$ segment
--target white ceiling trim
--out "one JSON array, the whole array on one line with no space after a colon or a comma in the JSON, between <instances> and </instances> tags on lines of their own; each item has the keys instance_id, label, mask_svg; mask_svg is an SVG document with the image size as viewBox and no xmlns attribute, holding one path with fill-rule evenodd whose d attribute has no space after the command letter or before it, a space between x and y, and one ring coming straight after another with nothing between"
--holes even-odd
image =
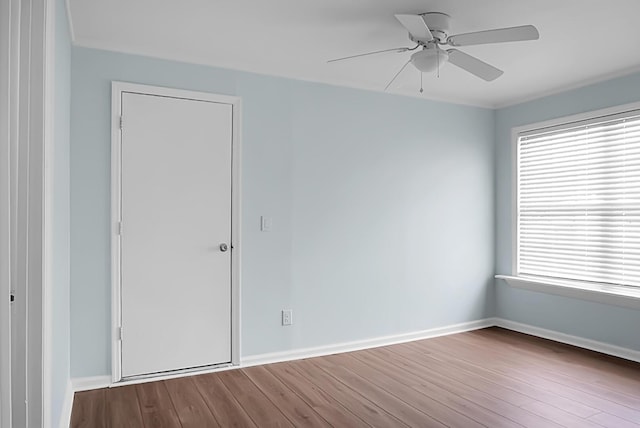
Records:
<instances>
[{"instance_id":1,"label":"white ceiling trim","mask_svg":"<svg viewBox=\"0 0 640 428\"><path fill-rule=\"evenodd\" d=\"M413 95L393 93L385 91L381 88L361 87L323 80L300 78L299 76L260 72L248 68L244 69L235 68L231 65L217 64L202 58L194 57L186 57L182 54L153 53L144 53L134 48L125 49L115 44L102 42L82 40L73 40L73 46L88 48L152 58L195 65L201 65L224 70L245 72L265 76L295 80L303 82L326 84L332 86L349 88L417 99L434 102L439 102L497 110L522 104L555 95L622 77L631 75L640 72L640 66L618 72L612 73L581 81L573 85L559 87L542 92L530 97L523 97L504 103L475 103L453 97L442 97L432 96L426 93Z\"/></svg>"},{"instance_id":2,"label":"white ceiling trim","mask_svg":"<svg viewBox=\"0 0 640 428\"><path fill-rule=\"evenodd\" d=\"M117 44L104 42L81 40L76 40L73 45L79 47L95 49L170 61L187 64L207 66L224 70L244 72L259 75L294 80L304 82L324 84L336 87L347 88L380 93L393 96L397 96L413 98L428 101L432 101L474 107L493 109L497 108L491 103L476 103L452 97L443 97L433 96L426 93L413 95L409 94L384 91L384 88L379 88L363 86L355 86L351 84L341 84L338 82L326 80L303 78L299 76L256 71L250 67L244 68L239 68L232 65L221 63L214 63L209 60L193 56L186 56L182 53L170 54L163 52L152 53L149 51L143 52L139 49L131 48L123 48Z\"/></svg>"},{"instance_id":3,"label":"white ceiling trim","mask_svg":"<svg viewBox=\"0 0 640 428\"><path fill-rule=\"evenodd\" d=\"M635 74L640 72L640 66L637 66L624 70L607 74L578 82L574 84L560 87L546 91L542 91L534 96L528 97L521 97L523 98L512 102L501 103L497 103L493 108L497 110L522 104L551 96L560 94L611 80Z\"/></svg>"},{"instance_id":4,"label":"white ceiling trim","mask_svg":"<svg viewBox=\"0 0 640 428\"><path fill-rule=\"evenodd\" d=\"M600 0L436 0L324 0L320 2L301 2L297 0L233 0L182 0L178 2L159 2L152 0L64 0L68 9L70 30L74 45L272 76L429 100L496 109L515 105L640 71L640 56L634 54L640 33L636 17L640 15L640 0L609 0L604 11ZM453 64L444 63L439 75L424 72L424 93L420 94L421 75L415 67L408 66L385 92L384 87L409 58L410 53L387 53L327 64L327 59L410 45L406 30L393 16L398 13L420 14L429 11L437 11L451 15L449 35L529 24L536 25L540 34L540 40L490 45L466 46L460 50L505 71L504 75L492 82L485 82Z\"/></svg>"}]
</instances>

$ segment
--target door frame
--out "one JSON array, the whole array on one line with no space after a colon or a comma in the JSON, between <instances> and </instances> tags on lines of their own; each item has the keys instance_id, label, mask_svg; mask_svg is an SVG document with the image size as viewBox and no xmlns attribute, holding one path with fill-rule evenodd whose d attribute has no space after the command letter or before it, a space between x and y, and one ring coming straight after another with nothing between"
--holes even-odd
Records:
<instances>
[{"instance_id":1,"label":"door frame","mask_svg":"<svg viewBox=\"0 0 640 428\"><path fill-rule=\"evenodd\" d=\"M122 379L121 364L122 349L119 335L121 324L121 262L119 225L121 214L121 101L122 93L133 93L178 98L232 105L232 172L231 183L232 189L231 212L231 364L237 366L240 362L240 318L241 228L240 222L241 216L241 101L240 97L123 82L112 81L111 140L111 261L112 305L111 328L112 360L112 383L128 382ZM186 375L211 370L210 367L200 369L183 369L157 375L150 375L149 378L174 377L182 373Z\"/></svg>"},{"instance_id":2,"label":"door frame","mask_svg":"<svg viewBox=\"0 0 640 428\"><path fill-rule=\"evenodd\" d=\"M52 369L52 289L51 269L52 255L52 198L54 123L55 2L51 0L10 0L2 2L0 62L0 114L0 161L2 165L0 183L0 280L0 427L8 426L18 420L26 420L26 425L48 427L58 422L51 421L52 407L51 375ZM16 296L14 320L10 314L12 309L7 296L11 290ZM12 415L12 404L21 403L20 416ZM15 325L21 339L12 343L11 335ZM22 151L22 162L16 155L19 147ZM20 360L20 370L16 369L16 360Z\"/></svg>"},{"instance_id":3,"label":"door frame","mask_svg":"<svg viewBox=\"0 0 640 428\"><path fill-rule=\"evenodd\" d=\"M12 91L12 83L16 76L12 72L12 66L16 59L12 52L12 47L20 43L12 38L11 30L20 15L11 9L15 4L10 1L0 2L0 70L0 200L0 427L11 427L11 304L7 298L10 294L12 286L11 281L11 187L12 181L10 176L11 166L10 158L11 154L11 138L10 125L18 107L10 95Z\"/></svg>"}]
</instances>

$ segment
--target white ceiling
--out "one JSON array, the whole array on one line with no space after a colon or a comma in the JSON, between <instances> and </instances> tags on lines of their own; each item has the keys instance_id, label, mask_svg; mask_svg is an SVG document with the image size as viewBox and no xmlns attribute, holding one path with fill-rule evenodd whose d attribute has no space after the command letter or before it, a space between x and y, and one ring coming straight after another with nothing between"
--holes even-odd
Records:
<instances>
[{"instance_id":1,"label":"white ceiling","mask_svg":"<svg viewBox=\"0 0 640 428\"><path fill-rule=\"evenodd\" d=\"M394 15L400 13L444 12L452 17L450 34L529 24L536 25L541 40L459 48L505 71L503 76L492 82L486 82L450 64L443 66L439 76L424 74L424 94L419 96L420 73L410 65L387 92L489 107L500 107L604 79L640 70L640 0L394 0L107 0L69 0L73 37L75 45L100 48L326 83L381 91L409 57L411 53L389 53L336 63L326 64L328 59L381 49L413 45Z\"/></svg>"}]
</instances>

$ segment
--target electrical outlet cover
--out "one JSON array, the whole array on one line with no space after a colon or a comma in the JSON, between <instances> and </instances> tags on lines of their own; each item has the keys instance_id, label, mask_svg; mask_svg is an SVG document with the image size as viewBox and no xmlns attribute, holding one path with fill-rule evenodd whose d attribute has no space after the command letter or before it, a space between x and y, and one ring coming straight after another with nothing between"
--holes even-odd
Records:
<instances>
[{"instance_id":1,"label":"electrical outlet cover","mask_svg":"<svg viewBox=\"0 0 640 428\"><path fill-rule=\"evenodd\" d=\"M283 326L292 325L292 310L290 309L286 310L283 310L282 313L282 324Z\"/></svg>"}]
</instances>

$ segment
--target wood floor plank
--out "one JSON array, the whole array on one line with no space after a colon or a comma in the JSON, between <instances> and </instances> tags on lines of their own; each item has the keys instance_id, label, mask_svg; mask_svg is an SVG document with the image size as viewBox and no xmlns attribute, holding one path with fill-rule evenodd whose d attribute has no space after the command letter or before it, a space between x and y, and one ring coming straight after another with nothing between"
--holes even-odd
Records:
<instances>
[{"instance_id":1,"label":"wood floor plank","mask_svg":"<svg viewBox=\"0 0 640 428\"><path fill-rule=\"evenodd\" d=\"M74 397L70 428L106 428L106 389L99 389L90 391L76 392Z\"/></svg>"},{"instance_id":2,"label":"wood floor plank","mask_svg":"<svg viewBox=\"0 0 640 428\"><path fill-rule=\"evenodd\" d=\"M517 349L524 349L531 348L538 355L555 361L559 358L574 366L579 365L584 369L590 369L600 372L605 371L606 375L603 380L615 380L617 386L618 381L623 384L628 383L636 388L640 386L640 379L638 375L638 363L589 350L575 347L570 345L497 327L473 331L473 335L492 339L499 338Z\"/></svg>"},{"instance_id":3,"label":"wood floor plank","mask_svg":"<svg viewBox=\"0 0 640 428\"><path fill-rule=\"evenodd\" d=\"M600 428L597 424L584 418L581 418L565 411L560 408L541 402L535 402L523 406L523 409L530 411L548 419L555 421L559 424L567 428Z\"/></svg>"},{"instance_id":4,"label":"wood floor plank","mask_svg":"<svg viewBox=\"0 0 640 428\"><path fill-rule=\"evenodd\" d=\"M263 367L257 366L242 370L249 378L295 426L299 427L303 426L322 427L330 427L329 423L312 409L308 404L286 386L282 382Z\"/></svg>"},{"instance_id":5,"label":"wood floor plank","mask_svg":"<svg viewBox=\"0 0 640 428\"><path fill-rule=\"evenodd\" d=\"M371 354L380 358L394 360L397 364L410 365L417 362L429 375L429 380L457 390L461 388L480 391L484 394L518 407L536 400L530 397L479 376L476 370L465 369L461 364L449 364L432 357L432 354L427 354L409 347L396 346L374 349L369 353L365 352L356 354L356 357L366 357ZM396 357L403 358L398 361Z\"/></svg>"},{"instance_id":6,"label":"wood floor plank","mask_svg":"<svg viewBox=\"0 0 640 428\"><path fill-rule=\"evenodd\" d=\"M163 428L171 428L180 426L180 422L164 382L149 382L140 384L135 386L141 410L143 422L146 427Z\"/></svg>"},{"instance_id":7,"label":"wood floor plank","mask_svg":"<svg viewBox=\"0 0 640 428\"><path fill-rule=\"evenodd\" d=\"M222 382L216 373L194 376L193 380L195 384L213 415L222 427L256 427L256 425Z\"/></svg>"},{"instance_id":8,"label":"wood floor plank","mask_svg":"<svg viewBox=\"0 0 640 428\"><path fill-rule=\"evenodd\" d=\"M640 427L640 424L636 424L607 413L600 413L589 418L590 421L594 422L600 426L608 428L636 428Z\"/></svg>"},{"instance_id":9,"label":"wood floor plank","mask_svg":"<svg viewBox=\"0 0 640 428\"><path fill-rule=\"evenodd\" d=\"M340 357L345 360L343 364L364 378L370 380L407 403L417 408L445 425L452 423L459 426L477 426L482 424L472 417L475 409L466 409L461 412L455 409L462 407L455 403L450 406L451 396L447 391L430 385L426 388L420 388L425 385L413 376L406 376L392 361L386 361L378 365L376 360L372 359L375 352L380 352L382 348L371 351L372 355L364 355L364 352L351 353ZM457 397L452 400L459 404L465 401Z\"/></svg>"},{"instance_id":10,"label":"wood floor plank","mask_svg":"<svg viewBox=\"0 0 640 428\"><path fill-rule=\"evenodd\" d=\"M380 403L380 406L365 397L361 394L352 390L331 376L329 376L322 370L308 360L291 362L290 366L296 370L299 374L337 400L343 406L347 408L364 421L370 425L376 427L386 427L407 426L383 408L384 403Z\"/></svg>"},{"instance_id":11,"label":"wood floor plank","mask_svg":"<svg viewBox=\"0 0 640 428\"><path fill-rule=\"evenodd\" d=\"M640 405L638 394L640 390L640 371L636 365L635 369L618 358L618 364L614 364L610 358L604 359L602 354L586 350L572 348L565 345L538 338L530 338L524 339L514 335L528 336L513 332L506 333L504 329L487 329L487 332L479 331L468 333L465 338L481 344L488 339L496 341L501 348L508 348L533 357L536 363L543 372L549 372L551 377L559 376L567 381L567 373L575 374L585 384L607 389L611 392L618 394L625 394L629 396L622 399L631 399L634 406Z\"/></svg>"},{"instance_id":12,"label":"wood floor plank","mask_svg":"<svg viewBox=\"0 0 640 428\"><path fill-rule=\"evenodd\" d=\"M466 427L640 428L640 364L499 328L487 329L349 353L169 380L75 393L70 427L112 428L131 427L151 428L300 426L335 427Z\"/></svg>"},{"instance_id":13,"label":"wood floor plank","mask_svg":"<svg viewBox=\"0 0 640 428\"><path fill-rule=\"evenodd\" d=\"M409 403L422 407L417 400L426 397L431 400L438 402L440 408L429 408L427 413L444 423L456 419L452 412L456 412L480 424L487 426L522 426L516 422L482 406L445 387L426 375L419 369L414 372L410 372L398 365L395 360L392 364L379 357L384 350L379 348L366 353L360 353L350 357L359 361L348 365L364 376L372 377L377 373L376 381L382 375L393 380L395 385L394 391L398 396ZM406 390L398 388L397 385L406 385ZM442 413L442 405L448 412Z\"/></svg>"},{"instance_id":14,"label":"wood floor plank","mask_svg":"<svg viewBox=\"0 0 640 428\"><path fill-rule=\"evenodd\" d=\"M564 344L554 344L550 341L538 338L530 338L526 335L513 332L507 334L498 329L493 330L487 333L475 332L464 339L479 345L488 340L494 341L498 347L518 352L522 355L532 357L535 361L535 366L541 371L551 377L558 376L562 379L567 380L567 376L579 378L581 382L602 388L607 388L612 392L620 394L627 394L632 399L636 399L640 390L640 372L637 366L633 369L631 365L621 360L615 364L598 353L582 349L571 348ZM521 340L524 336L528 340ZM516 333L522 337L514 336ZM639 404L637 400L634 404Z\"/></svg>"},{"instance_id":15,"label":"wood floor plank","mask_svg":"<svg viewBox=\"0 0 640 428\"><path fill-rule=\"evenodd\" d=\"M616 393L583 384L579 379L579 374L574 374L575 378L567 378L559 373L554 376L544 375L537 365L535 354L528 358L526 353L517 348L512 352L508 352L497 344L485 343L485 345L500 349L501 352L490 351L487 357L479 362L478 352L482 347L480 343L472 344L468 342L461 342L469 338L452 336L447 343L438 343L434 341L428 343L416 342L410 345L419 347L428 346L430 350L441 349L441 355L450 355L452 351L456 350L456 358L460 358L474 363L478 370L490 370L508 377L502 380L506 385L513 380L519 382L518 386L526 390L521 392L534 396L541 401L563 409L579 416L587 417L600 411L618 415L635 423L640 423L640 407L628 402L619 403L615 401ZM565 371L571 374L571 368L567 367ZM530 390L530 386L536 388L538 392ZM640 365L637 366L640 374Z\"/></svg>"},{"instance_id":16,"label":"wood floor plank","mask_svg":"<svg viewBox=\"0 0 640 428\"><path fill-rule=\"evenodd\" d=\"M136 390L134 385L130 385L111 388L106 389L107 417L108 422L107 427L112 428L139 428L144 427Z\"/></svg>"},{"instance_id":17,"label":"wood floor plank","mask_svg":"<svg viewBox=\"0 0 640 428\"><path fill-rule=\"evenodd\" d=\"M368 427L369 425L355 415L331 396L315 385L308 381L287 363L265 365L265 368L285 384L329 423L335 427Z\"/></svg>"},{"instance_id":18,"label":"wood floor plank","mask_svg":"<svg viewBox=\"0 0 640 428\"><path fill-rule=\"evenodd\" d=\"M311 359L310 362L323 369L328 375L332 376L347 386L375 403L385 403L385 410L409 426L447 426L430 416L427 412L434 413L438 410L445 410L437 403L425 396L423 400L416 394L402 394L409 389L404 385L395 383L391 380L376 373L368 373L362 376L351 370L358 364L344 355L335 355L327 357ZM472 427L473 421L467 419L464 424ZM403 398L411 398L412 403L404 402ZM449 412L452 419L454 412ZM418 409L423 408L425 413Z\"/></svg>"},{"instance_id":19,"label":"wood floor plank","mask_svg":"<svg viewBox=\"0 0 640 428\"><path fill-rule=\"evenodd\" d=\"M475 370L493 379L498 376L495 380L511 388L538 398L542 401L562 408L575 414L582 414L593 413L593 409L615 415L636 423L640 422L640 409L634 409L609 400L605 397L575 389L569 386L542 378L528 370L517 370L515 363L498 368L489 369L487 364L481 365L477 363L470 363ZM457 364L466 365L467 361L457 360ZM581 404L586 407L578 407L575 403ZM439 354L432 354L437 358ZM415 344L416 347L423 344ZM532 391L531 387L537 388ZM458 352L456 359L460 356Z\"/></svg>"},{"instance_id":20,"label":"wood floor plank","mask_svg":"<svg viewBox=\"0 0 640 428\"><path fill-rule=\"evenodd\" d=\"M530 362L521 358L506 364L504 356L489 349L482 353L480 350L469 344L458 343L453 341L446 344L438 343L428 343L429 348L434 352L433 357L438 358L443 362L452 358L461 361L471 362L475 370L496 380L500 383L509 387L536 400L552 405L556 405L563 408L567 411L581 417L586 417L598 413L598 410L567 397L559 396L547 388L540 387L529 381L539 377L537 371L532 369ZM418 347L423 346L422 342L409 345Z\"/></svg>"},{"instance_id":21,"label":"wood floor plank","mask_svg":"<svg viewBox=\"0 0 640 428\"><path fill-rule=\"evenodd\" d=\"M178 417L181 425L184 428L215 427L220 426L211 412L191 377L184 377L162 381L165 385Z\"/></svg>"},{"instance_id":22,"label":"wood floor plank","mask_svg":"<svg viewBox=\"0 0 640 428\"><path fill-rule=\"evenodd\" d=\"M401 371L396 375L403 379L407 379L412 388L422 393L428 393L434 389L425 389L424 381L432 382L440 388L485 409L484 413L492 412L515 423L525 427L536 428L543 426L547 427L560 426L531 412L522 411L522 407L516 406L499 398L485 394L481 391L462 384L447 382L447 376L451 370L444 370L442 374L432 370L428 363L412 361L402 357L402 354L395 355L389 350L379 348L366 353L358 353L355 357L372 366L377 370L385 372L394 366L396 371ZM484 415L479 422L488 423L492 426L499 422L488 420ZM453 405L460 409L464 409L464 402ZM474 417L468 412L464 412L467 416ZM441 399L446 394L440 394ZM535 401L529 400L527 404Z\"/></svg>"},{"instance_id":23,"label":"wood floor plank","mask_svg":"<svg viewBox=\"0 0 640 428\"><path fill-rule=\"evenodd\" d=\"M218 374L223 383L238 401L245 411L258 426L281 427L293 427L293 425L286 417L262 392L241 370L230 370Z\"/></svg>"}]
</instances>

